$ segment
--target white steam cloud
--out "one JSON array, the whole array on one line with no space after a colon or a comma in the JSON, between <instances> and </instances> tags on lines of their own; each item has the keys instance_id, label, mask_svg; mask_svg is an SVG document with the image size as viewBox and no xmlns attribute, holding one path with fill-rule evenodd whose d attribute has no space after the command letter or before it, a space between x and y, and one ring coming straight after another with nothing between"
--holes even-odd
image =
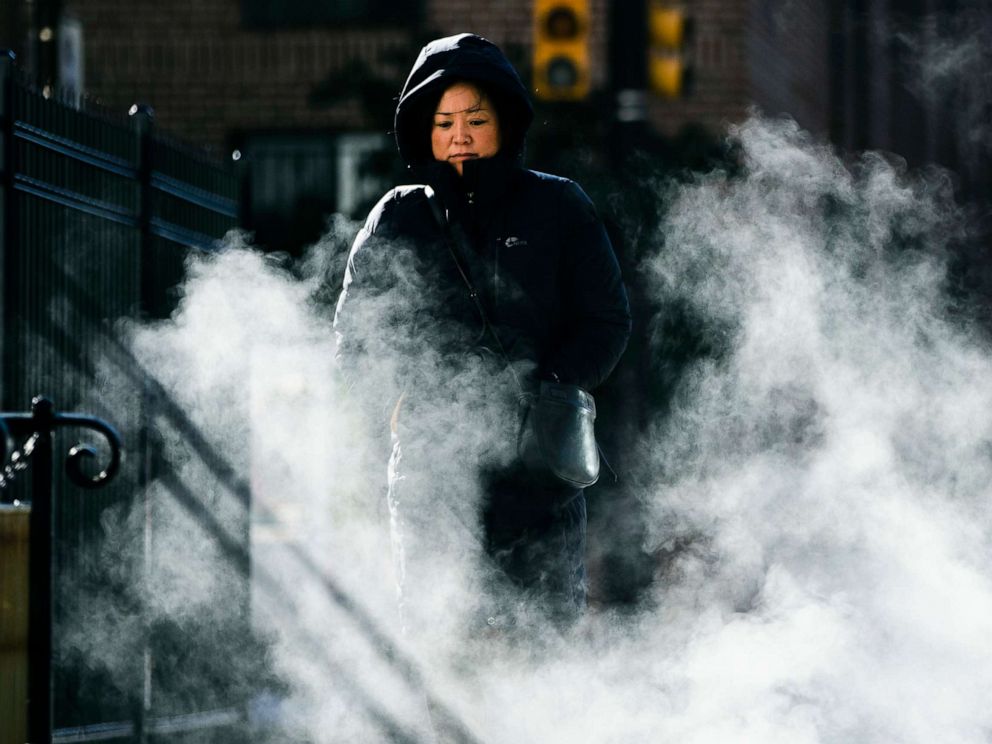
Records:
<instances>
[{"instance_id":1,"label":"white steam cloud","mask_svg":"<svg viewBox=\"0 0 992 744\"><path fill-rule=\"evenodd\" d=\"M651 439L664 484L651 498L658 542L681 535L691 539L668 586L659 586L662 606L691 638L675 658L686 665L667 685L696 692L684 710L694 741L742 740L755 741L980 741L988 736L990 629L990 425L985 414L991 402L989 344L951 317L943 290L945 244L955 236L956 211L943 180L915 178L870 154L850 173L824 148L815 147L792 124L750 121L734 133L741 145L743 176L733 181L714 175L680 190L663 229L666 247L648 266L665 297L687 303L699 321L712 327L720 353L693 366L677 408ZM671 627L646 620L653 632L667 635Z\"/></svg>"},{"instance_id":2,"label":"white steam cloud","mask_svg":"<svg viewBox=\"0 0 992 744\"><path fill-rule=\"evenodd\" d=\"M957 13L928 16L918 31L901 33L898 38L911 52L909 59L912 66L911 87L929 104L943 113L952 112L959 144L965 155L986 156L992 153L992 46L992 9L984 2L965 2Z\"/></svg>"},{"instance_id":3,"label":"white steam cloud","mask_svg":"<svg viewBox=\"0 0 992 744\"><path fill-rule=\"evenodd\" d=\"M253 494L254 621L273 642L273 669L286 685L280 719L284 738L319 742L432 741L428 715L452 740L498 742L982 742L992 735L992 361L988 344L949 303L944 292L944 245L960 229L945 181L911 174L871 154L851 169L788 122L752 119L731 133L739 144L740 174L714 173L669 190L667 215L642 269L662 315L678 307L709 351L686 366L670 409L640 441L630 482L643 483L650 549L660 557L651 597L637 613L594 613L574 632L518 637L484 632L477 619L499 611L526 620L515 595L493 590L477 523L479 464L505 456L485 451L485 435L504 424L485 402L483 362L437 355L433 338L389 339L390 327L379 327L380 339L400 344L444 403L418 408L431 468L405 484L424 517L407 526L415 581L408 633L400 633L385 500L384 443L369 440L357 416L379 405L355 400L335 372L329 312L313 302L323 269L301 280L242 245L192 265L182 304L169 324L135 330L134 351L230 464L250 476ZM161 587L161 610L208 604L211 591L191 574ZM174 539L159 544L179 556L216 538L177 519ZM166 435L168 452L194 491L202 476L194 455ZM316 251L339 259L348 227L338 224ZM228 493L214 488L217 523L224 528Z\"/></svg>"}]
</instances>

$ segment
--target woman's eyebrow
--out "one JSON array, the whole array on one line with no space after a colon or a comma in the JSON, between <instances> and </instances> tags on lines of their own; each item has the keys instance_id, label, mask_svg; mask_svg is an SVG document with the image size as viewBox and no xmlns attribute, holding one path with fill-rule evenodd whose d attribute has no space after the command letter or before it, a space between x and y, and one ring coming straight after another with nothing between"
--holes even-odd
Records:
<instances>
[{"instance_id":1,"label":"woman's eyebrow","mask_svg":"<svg viewBox=\"0 0 992 744\"><path fill-rule=\"evenodd\" d=\"M449 112L444 112L438 111L434 112L434 116L450 116L459 113L477 113L484 112L488 113L488 108L481 106L474 106L459 111Z\"/></svg>"}]
</instances>

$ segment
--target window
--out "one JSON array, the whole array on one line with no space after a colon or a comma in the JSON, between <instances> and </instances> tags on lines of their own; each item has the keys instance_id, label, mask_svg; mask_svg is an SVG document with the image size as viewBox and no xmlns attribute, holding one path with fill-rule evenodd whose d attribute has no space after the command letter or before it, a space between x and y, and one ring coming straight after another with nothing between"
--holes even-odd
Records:
<instances>
[{"instance_id":1,"label":"window","mask_svg":"<svg viewBox=\"0 0 992 744\"><path fill-rule=\"evenodd\" d=\"M369 209L395 181L394 169L398 160L392 139L385 134L304 132L254 133L245 135L240 148L248 159L250 171L250 227L255 233L256 242L272 250L281 250L296 255L303 247L316 241L326 231L328 215L339 212L356 219L363 218Z\"/></svg>"}]
</instances>

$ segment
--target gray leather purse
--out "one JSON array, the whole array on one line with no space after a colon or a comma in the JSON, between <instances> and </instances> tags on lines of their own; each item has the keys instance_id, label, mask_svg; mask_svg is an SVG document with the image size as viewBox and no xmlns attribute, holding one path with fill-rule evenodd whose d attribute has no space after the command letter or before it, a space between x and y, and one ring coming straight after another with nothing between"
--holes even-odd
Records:
<instances>
[{"instance_id":1,"label":"gray leather purse","mask_svg":"<svg viewBox=\"0 0 992 744\"><path fill-rule=\"evenodd\" d=\"M526 392L514 374L520 396L521 414L517 445L518 458L530 475L540 484L555 487L584 488L597 483L600 471L600 451L596 441L594 427L596 408L593 396L581 387L554 381L542 381L537 392ZM463 232L452 229L438 200L429 186L424 186L425 193L435 219L441 228L453 260L481 317L484 328L489 331L499 352L512 372L513 367L499 337L491 323L479 296L464 268L459 254L466 255L471 249Z\"/></svg>"},{"instance_id":2,"label":"gray leather purse","mask_svg":"<svg viewBox=\"0 0 992 744\"><path fill-rule=\"evenodd\" d=\"M600 470L600 452L595 438L594 425L596 410L593 396L578 386L552 382L541 382L539 392L535 394L525 394L525 407L521 422L517 449L519 458L526 469L544 485L564 485L576 488L585 488L597 482Z\"/></svg>"}]
</instances>

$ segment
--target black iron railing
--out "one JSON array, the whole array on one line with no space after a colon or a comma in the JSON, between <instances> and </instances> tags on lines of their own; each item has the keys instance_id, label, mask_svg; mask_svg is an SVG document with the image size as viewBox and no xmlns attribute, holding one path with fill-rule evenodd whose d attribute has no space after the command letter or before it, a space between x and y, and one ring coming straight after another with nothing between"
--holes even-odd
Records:
<instances>
[{"instance_id":1,"label":"black iron railing","mask_svg":"<svg viewBox=\"0 0 992 744\"><path fill-rule=\"evenodd\" d=\"M165 318L173 311L189 253L214 251L227 230L240 226L243 166L171 140L157 129L151 108L138 105L129 112L111 112L78 100L66 101L38 92L17 68L11 54L0 52L0 410L18 410L38 390L51 391L65 410L87 410L115 422L123 437L126 457L115 480L83 498L76 478L83 471L45 468L46 435L30 434L6 453L17 457L0 461L0 502L31 501L33 512L52 510L33 521L52 525L50 572L55 583L47 588L32 579L32 628L36 623L35 612L47 614L49 627L66 620L67 607L89 607L88 587L108 584L92 558L107 535L103 521L113 510L148 512L149 520L126 525L138 532L130 542L153 544L159 528L148 491L162 466L151 431L163 414L157 389L120 341L120 321ZM124 689L58 652L50 675L53 727L48 742L127 738L138 741L167 732L225 727L244 717L236 701L201 707L170 702L184 696L159 690L149 670L163 668L156 639L150 631L146 644L128 657ZM248 574L217 566L229 580L231 627L244 627L248 595ZM247 556L248 510L244 505L232 538ZM50 495L40 502L34 493L37 472L50 471ZM136 556L135 574L146 575L155 570L148 556ZM86 463L85 449L69 458L70 468ZM40 706L40 693L32 689L32 721ZM12 438L26 423L14 417L9 425ZM185 631L168 628L158 636ZM44 416L44 406L30 417Z\"/></svg>"},{"instance_id":2,"label":"black iron railing","mask_svg":"<svg viewBox=\"0 0 992 744\"><path fill-rule=\"evenodd\" d=\"M121 440L115 428L100 419L82 415L58 413L49 399L36 396L30 413L0 413L0 464L4 465L0 478L2 487L7 487L17 473L22 472L31 464L31 497L29 575L28 693L28 742L51 742L53 733L52 620L53 575L52 560L55 535L52 482L54 459L53 435L56 429L69 427L96 431L105 438L109 451L107 466L94 475L85 474L83 462L97 458L97 451L90 445L75 445L69 450L65 460L66 475L76 486L86 489L101 488L117 474L121 459ZM8 465L8 451L13 463Z\"/></svg>"}]
</instances>

